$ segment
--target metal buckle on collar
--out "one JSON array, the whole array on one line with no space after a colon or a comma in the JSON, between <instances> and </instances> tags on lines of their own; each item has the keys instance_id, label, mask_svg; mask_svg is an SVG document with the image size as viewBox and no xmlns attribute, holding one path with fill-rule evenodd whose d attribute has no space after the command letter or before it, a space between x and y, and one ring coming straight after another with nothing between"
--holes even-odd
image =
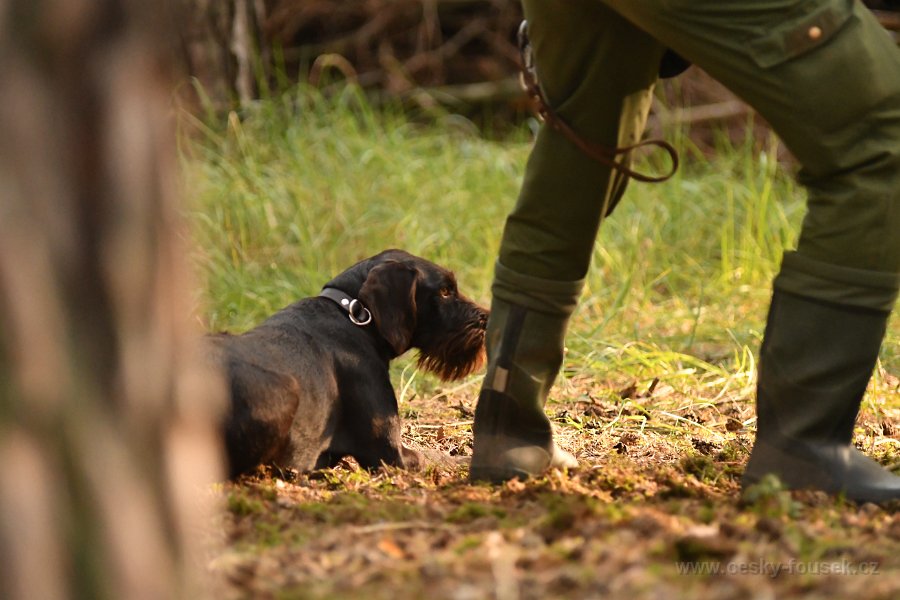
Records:
<instances>
[{"instance_id":1,"label":"metal buckle on collar","mask_svg":"<svg viewBox=\"0 0 900 600\"><path fill-rule=\"evenodd\" d=\"M359 326L364 326L369 324L372 320L372 316L370 311L360 303L358 299L353 299L347 308L350 320L355 324ZM361 311L361 317L357 317L356 314L357 310Z\"/></svg>"},{"instance_id":2,"label":"metal buckle on collar","mask_svg":"<svg viewBox=\"0 0 900 600\"><path fill-rule=\"evenodd\" d=\"M335 288L327 287L320 292L319 296L327 298L331 300L348 313L349 318L351 322L358 326L365 326L372 322L372 314L359 300L351 297L347 294Z\"/></svg>"}]
</instances>

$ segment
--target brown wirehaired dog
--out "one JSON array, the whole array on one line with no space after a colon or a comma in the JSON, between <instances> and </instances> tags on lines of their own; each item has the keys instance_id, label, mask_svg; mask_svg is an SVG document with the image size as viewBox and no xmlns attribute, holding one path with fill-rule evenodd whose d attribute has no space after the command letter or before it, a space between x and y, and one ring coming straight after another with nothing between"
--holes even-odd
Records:
<instances>
[{"instance_id":1,"label":"brown wirehaired dog","mask_svg":"<svg viewBox=\"0 0 900 600\"><path fill-rule=\"evenodd\" d=\"M413 468L421 466L422 454L401 444L398 404L388 373L389 361L414 347L419 350L418 365L445 380L461 378L482 366L488 311L459 294L453 273L433 263L400 250L388 250L352 266L326 284L320 296L304 299L283 309L252 330L241 335L219 334L209 336L214 359L225 371L230 387L230 409L224 424L224 439L232 478L263 463L304 471L331 466L345 456L353 456L362 467L372 469L384 464Z\"/></svg>"}]
</instances>

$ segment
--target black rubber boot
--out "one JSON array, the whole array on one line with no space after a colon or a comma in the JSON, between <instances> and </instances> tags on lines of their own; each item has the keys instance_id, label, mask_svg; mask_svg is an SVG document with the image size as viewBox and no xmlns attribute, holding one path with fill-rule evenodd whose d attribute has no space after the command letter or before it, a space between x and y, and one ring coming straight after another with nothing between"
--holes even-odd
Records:
<instances>
[{"instance_id":1,"label":"black rubber boot","mask_svg":"<svg viewBox=\"0 0 900 600\"><path fill-rule=\"evenodd\" d=\"M578 466L573 455L558 448L553 440L552 426L543 409L549 392L562 364L564 348L564 338L569 316L581 287L581 282L545 282L547 287L540 296L542 300L553 299L550 304L535 301L535 296L520 298L531 306L514 304L499 297L522 292L522 285L537 287L535 278L520 278L508 287L495 279L493 299L487 333L488 367L476 409L474 425L474 448L470 473L471 480L499 483L514 478L524 479L539 474L552 467L571 468ZM498 266L498 279L504 273L510 278L510 271Z\"/></svg>"},{"instance_id":2,"label":"black rubber boot","mask_svg":"<svg viewBox=\"0 0 900 600\"><path fill-rule=\"evenodd\" d=\"M742 481L745 489L770 473L777 475L786 486L792 489L812 488L832 493L843 493L849 500L879 502L900 499L900 479L852 446L853 430L859 407L875 364L889 313L877 310L820 302L775 289L760 357L757 397L758 428L754 447Z\"/></svg>"}]
</instances>

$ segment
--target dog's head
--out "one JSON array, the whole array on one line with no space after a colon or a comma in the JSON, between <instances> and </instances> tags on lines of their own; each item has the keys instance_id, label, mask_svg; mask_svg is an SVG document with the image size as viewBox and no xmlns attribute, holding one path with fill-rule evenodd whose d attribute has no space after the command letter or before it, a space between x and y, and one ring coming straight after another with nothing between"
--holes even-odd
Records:
<instances>
[{"instance_id":1,"label":"dog's head","mask_svg":"<svg viewBox=\"0 0 900 600\"><path fill-rule=\"evenodd\" d=\"M357 297L370 311L378 331L398 355L413 347L420 351L418 365L445 380L460 378L480 368L484 361L485 331L488 311L460 294L453 273L431 262L399 250L389 250L359 264L365 271L365 278Z\"/></svg>"}]
</instances>

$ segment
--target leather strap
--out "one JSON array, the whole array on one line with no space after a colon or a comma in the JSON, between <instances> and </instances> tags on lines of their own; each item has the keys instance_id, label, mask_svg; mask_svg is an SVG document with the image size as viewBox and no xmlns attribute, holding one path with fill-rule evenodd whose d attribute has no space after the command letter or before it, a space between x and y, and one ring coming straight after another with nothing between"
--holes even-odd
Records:
<instances>
[{"instance_id":1,"label":"leather strap","mask_svg":"<svg viewBox=\"0 0 900 600\"><path fill-rule=\"evenodd\" d=\"M527 21L523 21L519 30L519 44L522 61L521 70L521 83L531 101L533 110L539 118L561 133L590 158L626 176L641 182L658 183L670 179L678 169L679 161L677 150L668 142L658 139L645 140L633 145L622 147L610 147L590 142L580 136L550 108L543 95L536 77L530 45L527 36ZM642 174L617 161L616 157L626 154L634 150L648 146L659 147L668 153L672 163L671 169L667 174L656 176Z\"/></svg>"},{"instance_id":2,"label":"leather strap","mask_svg":"<svg viewBox=\"0 0 900 600\"><path fill-rule=\"evenodd\" d=\"M372 320L371 312L357 299L336 288L330 287L325 287L318 296L330 299L346 312L353 323L359 326L364 326L369 324Z\"/></svg>"}]
</instances>

